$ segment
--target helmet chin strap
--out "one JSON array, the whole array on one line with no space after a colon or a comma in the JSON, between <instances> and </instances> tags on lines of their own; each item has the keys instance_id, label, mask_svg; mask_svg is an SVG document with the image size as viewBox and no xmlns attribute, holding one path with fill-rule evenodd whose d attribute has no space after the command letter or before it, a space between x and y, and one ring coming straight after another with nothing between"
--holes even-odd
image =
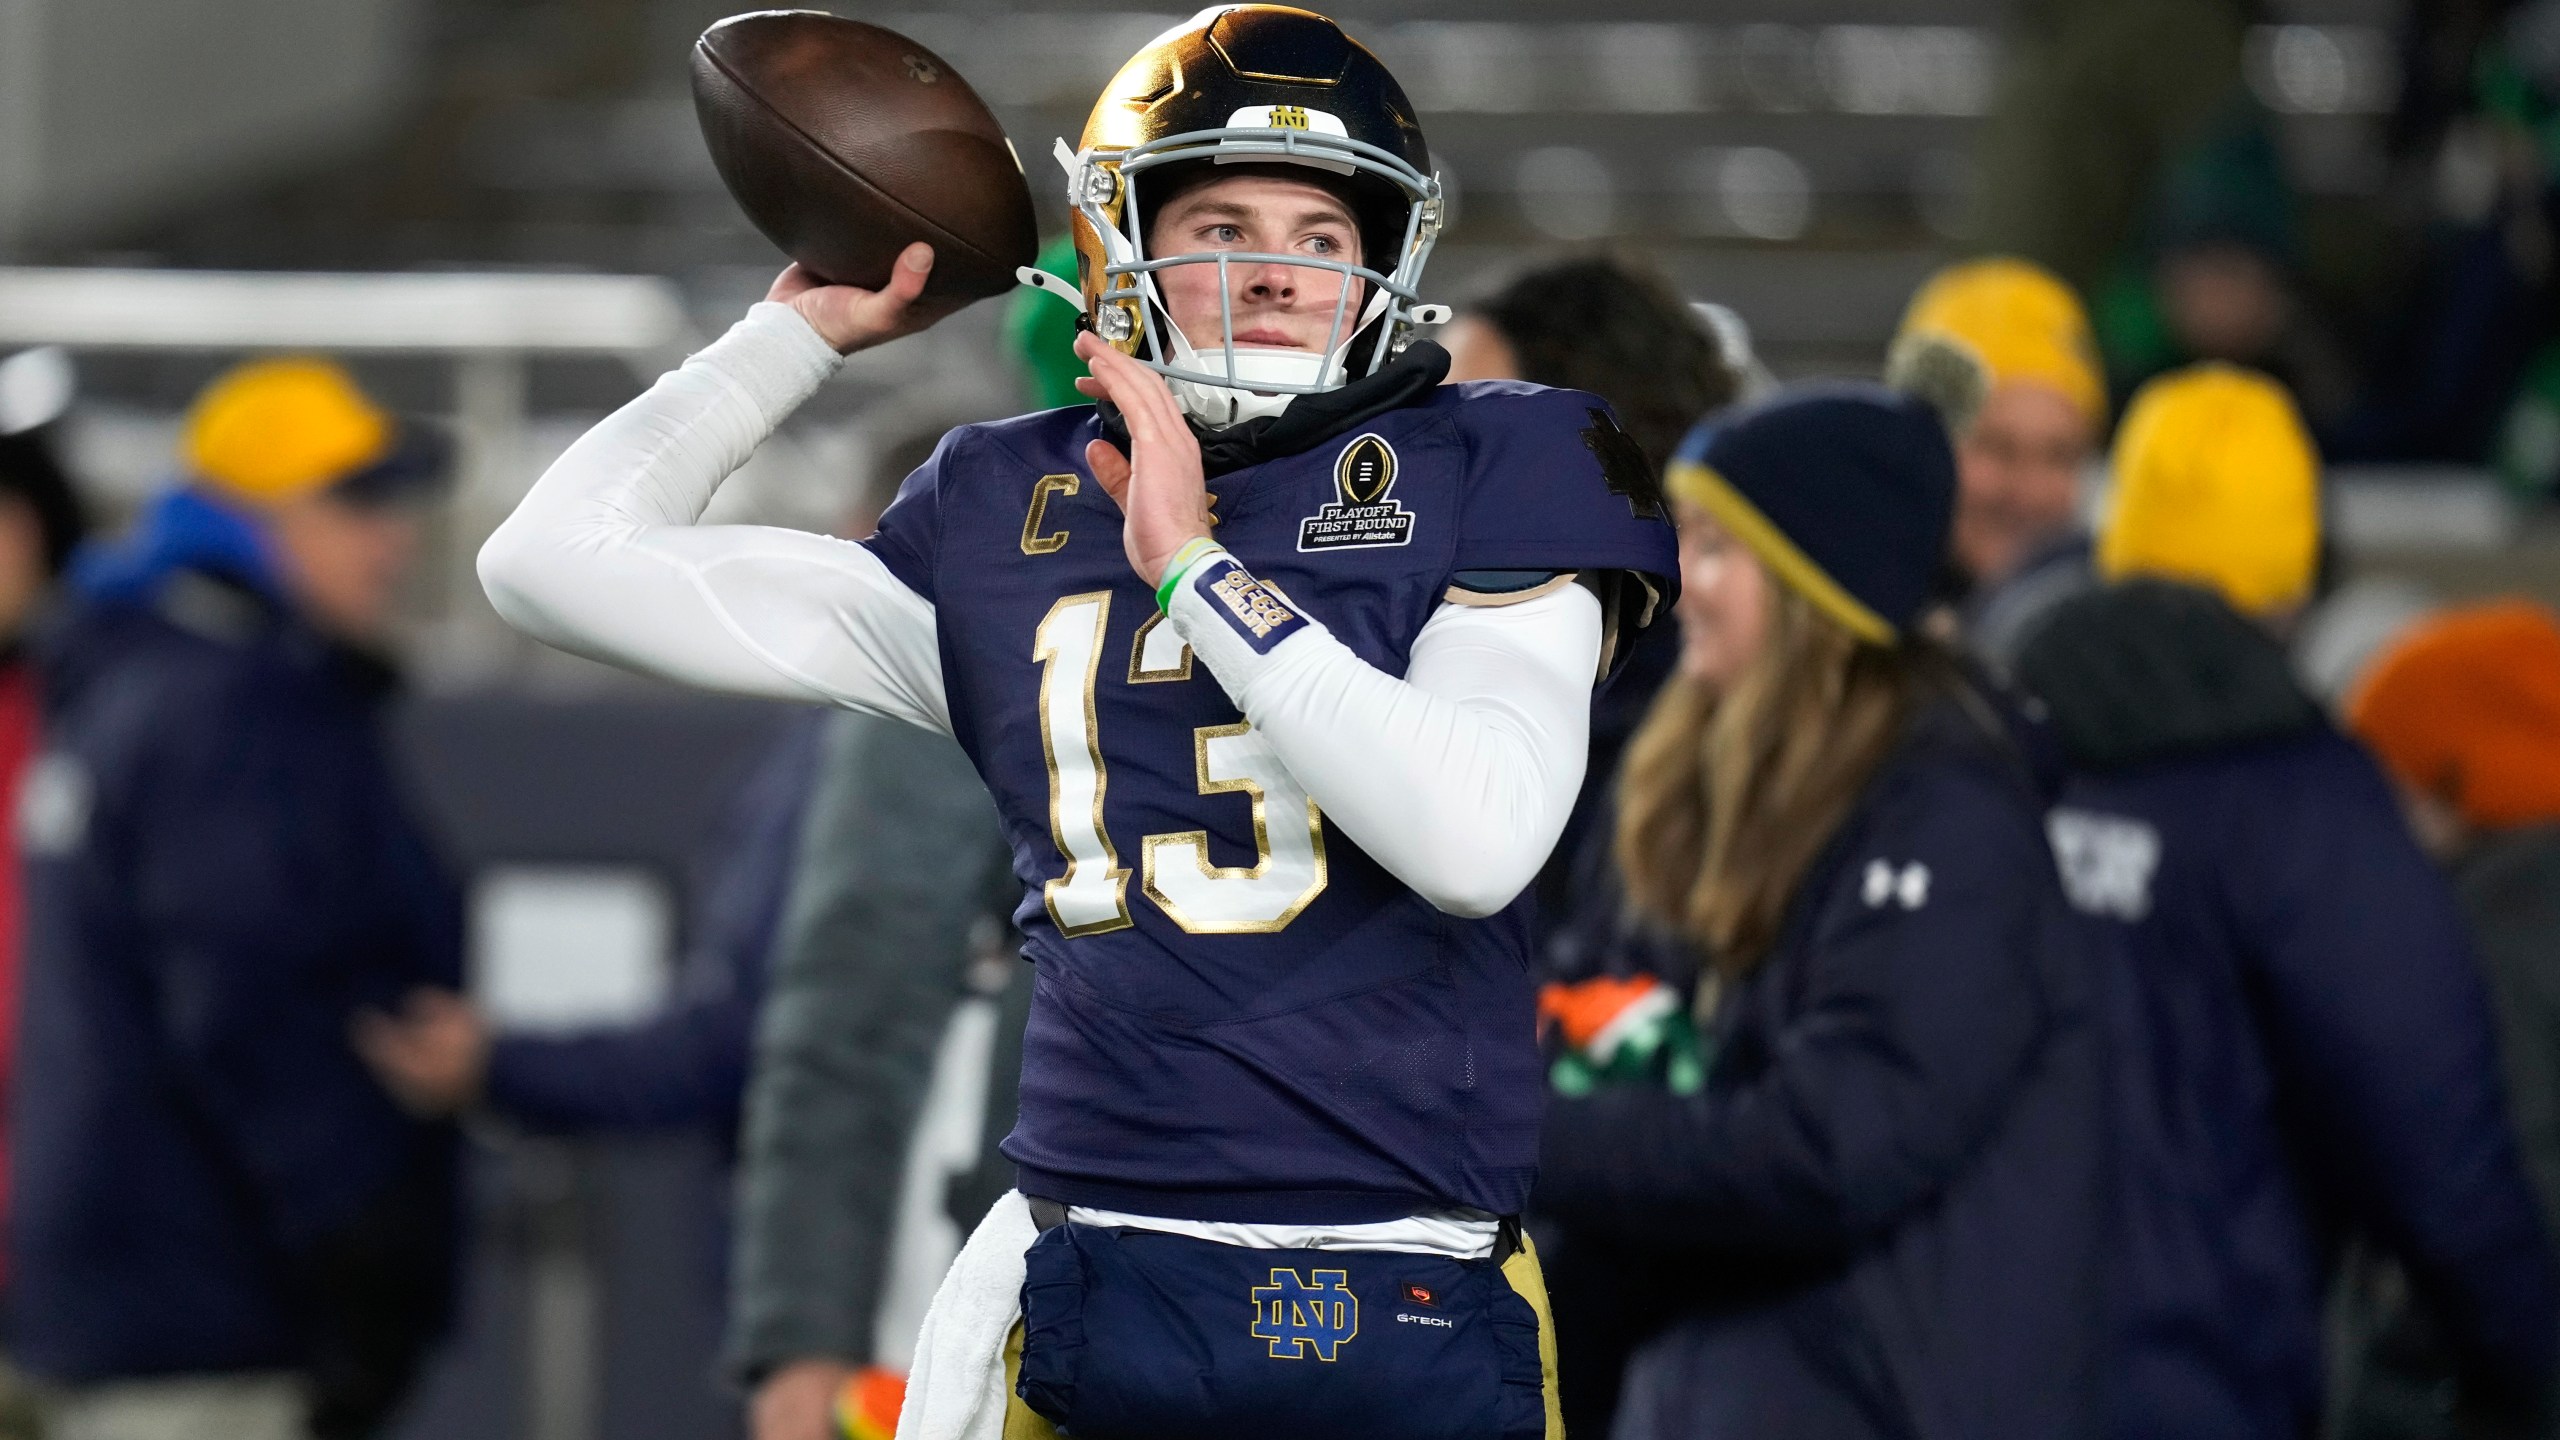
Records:
<instances>
[{"instance_id":1,"label":"helmet chin strap","mask_svg":"<svg viewBox=\"0 0 2560 1440\"><path fill-rule=\"evenodd\" d=\"M1199 423L1214 430L1282 413L1298 394L1254 390L1256 380L1320 391L1338 387L1344 378L1346 357L1357 337L1384 311L1388 298L1382 291L1372 297L1361 318L1328 356L1308 350L1234 346L1232 372L1241 383L1233 386L1169 377L1167 382L1179 405ZM1170 334L1173 368L1203 373L1228 373L1226 348L1203 352L1194 347L1178 326L1167 322L1164 328Z\"/></svg>"}]
</instances>

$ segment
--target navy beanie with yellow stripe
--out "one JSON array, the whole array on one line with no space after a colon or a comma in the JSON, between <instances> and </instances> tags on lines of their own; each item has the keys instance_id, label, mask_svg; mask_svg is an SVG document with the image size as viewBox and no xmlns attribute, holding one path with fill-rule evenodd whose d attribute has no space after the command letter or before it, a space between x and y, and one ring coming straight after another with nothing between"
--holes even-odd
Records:
<instances>
[{"instance_id":1,"label":"navy beanie with yellow stripe","mask_svg":"<svg viewBox=\"0 0 2560 1440\"><path fill-rule=\"evenodd\" d=\"M1919 397L1872 384L1828 383L1787 387L1748 409L1701 423L1686 437L1665 475L1673 498L1703 508L1755 554L1774 576L1865 642L1889 646L1913 623L1930 600L1948 545L1957 481L1950 441L1936 409Z\"/></svg>"}]
</instances>

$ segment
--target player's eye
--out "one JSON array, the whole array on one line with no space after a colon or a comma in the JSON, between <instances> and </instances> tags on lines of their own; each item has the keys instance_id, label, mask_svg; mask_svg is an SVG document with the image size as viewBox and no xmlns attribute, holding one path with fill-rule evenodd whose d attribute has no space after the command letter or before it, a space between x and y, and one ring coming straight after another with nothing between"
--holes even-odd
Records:
<instances>
[{"instance_id":1,"label":"player's eye","mask_svg":"<svg viewBox=\"0 0 2560 1440\"><path fill-rule=\"evenodd\" d=\"M1340 245L1331 235L1318 234L1310 237L1307 243L1311 252L1320 255L1330 255L1338 252Z\"/></svg>"},{"instance_id":2,"label":"player's eye","mask_svg":"<svg viewBox=\"0 0 2560 1440\"><path fill-rule=\"evenodd\" d=\"M1215 243L1235 245L1243 243L1243 233L1238 226L1231 224L1218 224L1210 227L1207 238Z\"/></svg>"}]
</instances>

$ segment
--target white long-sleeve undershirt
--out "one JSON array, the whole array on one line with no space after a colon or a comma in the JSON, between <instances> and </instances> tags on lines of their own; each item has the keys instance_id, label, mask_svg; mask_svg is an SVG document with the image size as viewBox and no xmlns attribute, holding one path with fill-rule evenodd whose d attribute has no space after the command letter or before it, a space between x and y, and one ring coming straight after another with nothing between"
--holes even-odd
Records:
<instances>
[{"instance_id":1,"label":"white long-sleeve undershirt","mask_svg":"<svg viewBox=\"0 0 2560 1440\"><path fill-rule=\"evenodd\" d=\"M548 471L480 553L479 572L497 610L519 629L559 648L698 687L771 698L820 700L949 732L933 605L904 585L865 547L793 529L696 524L719 484L837 367L839 357L788 307L762 303L726 335L584 435ZM1435 907L1465 917L1496 912L1526 887L1560 835L1586 764L1589 687L1601 647L1601 608L1581 586L1566 586L1507 607L1441 605L1414 640L1404 678L1378 671L1315 623L1260 655L1208 613L1198 596L1178 592L1171 621L1310 797L1348 837Z\"/></svg>"},{"instance_id":2,"label":"white long-sleeve undershirt","mask_svg":"<svg viewBox=\"0 0 2560 1440\"><path fill-rule=\"evenodd\" d=\"M557 648L699 688L782 700L820 700L949 733L932 604L901 583L868 549L848 541L782 527L697 525L717 488L842 361L789 307L765 302L721 338L587 432L551 466L479 553L478 572L496 610L516 628Z\"/></svg>"}]
</instances>

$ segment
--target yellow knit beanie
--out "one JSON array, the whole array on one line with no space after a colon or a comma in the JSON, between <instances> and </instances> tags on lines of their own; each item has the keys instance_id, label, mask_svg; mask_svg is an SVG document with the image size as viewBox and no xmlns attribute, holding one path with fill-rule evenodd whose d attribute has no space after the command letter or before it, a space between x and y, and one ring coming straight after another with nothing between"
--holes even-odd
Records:
<instances>
[{"instance_id":1,"label":"yellow knit beanie","mask_svg":"<svg viewBox=\"0 0 2560 1440\"><path fill-rule=\"evenodd\" d=\"M2105 385L2092 331L2082 305L2066 283L2042 268L2024 260L2002 257L1960 263L1939 272L1922 287L1907 309L1895 341L1897 349L1916 336L1932 335L1948 339L1974 353L1996 385L2014 382L2040 383L2060 393L2085 414L2093 427L2102 426L2107 416Z\"/></svg>"},{"instance_id":2,"label":"yellow knit beanie","mask_svg":"<svg viewBox=\"0 0 2560 1440\"><path fill-rule=\"evenodd\" d=\"M2286 390L2265 376L2227 365L2206 364L2170 373L2145 384L2130 403L2114 447L2111 492L2097 537L2097 568L2108 578L2139 574L2178 579L2216 589L2239 610L2258 614L2276 610L2306 598L2314 579L2320 531L2318 457Z\"/></svg>"},{"instance_id":3,"label":"yellow knit beanie","mask_svg":"<svg viewBox=\"0 0 2560 1440\"><path fill-rule=\"evenodd\" d=\"M394 420L364 395L343 367L314 357L252 360L223 373L200 394L186 417L181 452L191 478L254 506L269 507L324 489L379 462L390 453L397 439Z\"/></svg>"}]
</instances>

